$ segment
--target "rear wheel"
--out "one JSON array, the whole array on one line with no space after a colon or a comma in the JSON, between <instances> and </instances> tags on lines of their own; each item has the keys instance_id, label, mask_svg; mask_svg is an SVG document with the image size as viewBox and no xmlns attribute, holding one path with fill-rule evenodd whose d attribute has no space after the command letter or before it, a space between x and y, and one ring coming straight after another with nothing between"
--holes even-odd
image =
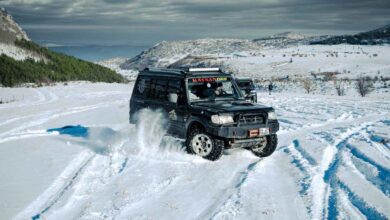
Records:
<instances>
[{"instance_id":1,"label":"rear wheel","mask_svg":"<svg viewBox=\"0 0 390 220\"><path fill-rule=\"evenodd\" d=\"M188 153L195 154L209 160L214 161L220 158L222 155L224 148L224 146L223 141L214 138L210 135L203 131L199 129L193 129L195 130L191 131L186 141L186 148Z\"/></svg>"},{"instance_id":2,"label":"rear wheel","mask_svg":"<svg viewBox=\"0 0 390 220\"><path fill-rule=\"evenodd\" d=\"M259 157L265 157L269 156L274 152L276 148L278 143L277 137L275 134L271 134L273 135L270 135L263 137L260 144L252 147L250 149L253 153L254 154Z\"/></svg>"}]
</instances>

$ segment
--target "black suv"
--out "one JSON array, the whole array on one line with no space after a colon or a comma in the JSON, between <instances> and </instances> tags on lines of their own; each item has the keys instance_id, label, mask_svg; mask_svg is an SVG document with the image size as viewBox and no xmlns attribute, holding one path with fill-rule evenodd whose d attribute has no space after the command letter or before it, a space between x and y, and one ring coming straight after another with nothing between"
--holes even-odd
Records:
<instances>
[{"instance_id":1,"label":"black suv","mask_svg":"<svg viewBox=\"0 0 390 220\"><path fill-rule=\"evenodd\" d=\"M245 99L254 103L258 102L257 101L257 95L253 81L251 78L236 78L236 81L238 86L241 90L243 94Z\"/></svg>"},{"instance_id":2,"label":"black suv","mask_svg":"<svg viewBox=\"0 0 390 220\"><path fill-rule=\"evenodd\" d=\"M130 123L137 124L137 112L144 108L155 109L162 109L168 119L167 134L184 139L187 151L210 160L216 160L220 158L225 148L242 147L250 150L259 157L265 157L271 155L277 147L277 138L276 133L280 128L273 108L245 101L244 97L231 74L224 73L217 68L164 69L152 69L147 68L140 72L137 78L130 101Z\"/></svg>"}]
</instances>

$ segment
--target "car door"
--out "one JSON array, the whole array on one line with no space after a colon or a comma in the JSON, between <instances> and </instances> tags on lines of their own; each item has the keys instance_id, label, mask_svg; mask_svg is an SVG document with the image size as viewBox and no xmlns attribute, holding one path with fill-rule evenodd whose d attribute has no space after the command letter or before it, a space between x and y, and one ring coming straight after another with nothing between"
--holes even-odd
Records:
<instances>
[{"instance_id":1,"label":"car door","mask_svg":"<svg viewBox=\"0 0 390 220\"><path fill-rule=\"evenodd\" d=\"M185 132L185 121L188 116L188 110L184 86L184 80L180 78L173 78L169 79L167 89L167 94L174 93L178 95L177 103L172 103L168 101L166 107L170 124L169 128L169 132L175 136L181 137L185 137L186 133Z\"/></svg>"}]
</instances>

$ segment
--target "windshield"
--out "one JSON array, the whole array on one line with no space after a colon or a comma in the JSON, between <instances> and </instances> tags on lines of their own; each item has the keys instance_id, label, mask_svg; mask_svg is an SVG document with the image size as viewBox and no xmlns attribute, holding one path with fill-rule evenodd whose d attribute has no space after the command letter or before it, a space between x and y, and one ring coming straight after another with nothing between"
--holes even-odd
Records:
<instances>
[{"instance_id":1,"label":"windshield","mask_svg":"<svg viewBox=\"0 0 390 220\"><path fill-rule=\"evenodd\" d=\"M238 81L237 83L241 90L242 89L254 89L254 85L253 85L252 81Z\"/></svg>"},{"instance_id":2,"label":"windshield","mask_svg":"<svg viewBox=\"0 0 390 220\"><path fill-rule=\"evenodd\" d=\"M231 77L202 77L200 78L194 78L188 79L188 90L190 102L204 101L217 100L221 100L238 99L242 98L240 94L232 81Z\"/></svg>"},{"instance_id":3,"label":"windshield","mask_svg":"<svg viewBox=\"0 0 390 220\"><path fill-rule=\"evenodd\" d=\"M252 81L241 80L237 80L237 84L240 89L245 96L246 96L250 95L253 90L255 90L255 88L252 82Z\"/></svg>"}]
</instances>

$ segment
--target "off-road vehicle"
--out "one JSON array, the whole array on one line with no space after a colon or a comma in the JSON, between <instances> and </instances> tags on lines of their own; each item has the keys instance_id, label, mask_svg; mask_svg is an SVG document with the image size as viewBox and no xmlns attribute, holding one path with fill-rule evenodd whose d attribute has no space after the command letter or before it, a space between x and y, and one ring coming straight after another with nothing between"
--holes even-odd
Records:
<instances>
[{"instance_id":1,"label":"off-road vehicle","mask_svg":"<svg viewBox=\"0 0 390 220\"><path fill-rule=\"evenodd\" d=\"M210 160L216 160L221 157L225 148L242 147L250 150L259 157L265 157L271 155L277 147L277 137L276 133L280 128L273 108L245 101L244 97L232 75L223 72L217 68L163 69L155 69L147 68L140 72L137 78L130 101L130 123L136 124L138 120L137 113L144 108L155 109L161 109L165 114L168 121L167 130L168 134L185 140L185 145L188 152Z\"/></svg>"},{"instance_id":2,"label":"off-road vehicle","mask_svg":"<svg viewBox=\"0 0 390 220\"><path fill-rule=\"evenodd\" d=\"M254 103L257 103L257 95L253 81L251 78L236 78L236 81L238 86L241 90L243 94L245 99Z\"/></svg>"}]
</instances>

